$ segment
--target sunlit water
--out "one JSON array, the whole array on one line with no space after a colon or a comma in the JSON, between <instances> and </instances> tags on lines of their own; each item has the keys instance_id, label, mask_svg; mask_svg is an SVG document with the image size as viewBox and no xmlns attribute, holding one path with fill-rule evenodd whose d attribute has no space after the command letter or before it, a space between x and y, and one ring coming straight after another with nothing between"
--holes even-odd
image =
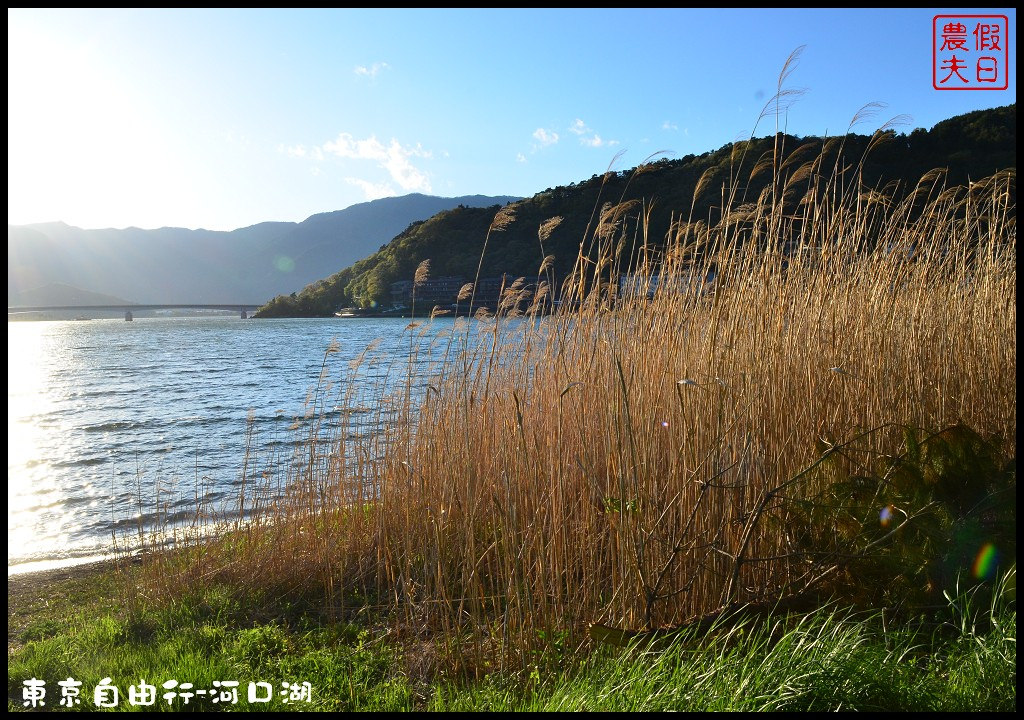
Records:
<instances>
[{"instance_id":1,"label":"sunlit water","mask_svg":"<svg viewBox=\"0 0 1024 720\"><path fill-rule=\"evenodd\" d=\"M283 454L296 438L290 428L304 414L309 394L326 382L352 388L352 368L370 343L379 339L376 349L359 363L358 388L367 388L368 395L354 404L363 408L368 425L380 420L371 407L382 386L405 382L412 343L416 343L417 372L429 372L427 362L453 328L451 320L437 319L427 329L407 330L408 319L241 320L235 317L8 323L8 574L47 565L68 565L110 554L114 535L148 513L139 503L140 494L151 499L159 486L171 517L187 515L194 504L194 488L202 486L210 502L230 502L241 480L250 417L263 455ZM324 355L334 338L338 352Z\"/></svg>"}]
</instances>

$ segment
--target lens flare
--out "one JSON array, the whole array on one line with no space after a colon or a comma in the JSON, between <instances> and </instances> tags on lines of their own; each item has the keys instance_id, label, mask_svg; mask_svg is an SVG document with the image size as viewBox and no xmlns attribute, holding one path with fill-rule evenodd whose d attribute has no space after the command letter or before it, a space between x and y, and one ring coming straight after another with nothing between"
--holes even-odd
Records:
<instances>
[{"instance_id":1,"label":"lens flare","mask_svg":"<svg viewBox=\"0 0 1024 720\"><path fill-rule=\"evenodd\" d=\"M983 545L976 557L973 566L972 573L974 578L984 580L991 579L995 572L998 561L998 552L994 544L989 542Z\"/></svg>"},{"instance_id":2,"label":"lens flare","mask_svg":"<svg viewBox=\"0 0 1024 720\"><path fill-rule=\"evenodd\" d=\"M887 527L891 523L893 516L892 506L890 505L883 508L880 512L880 523L883 527Z\"/></svg>"}]
</instances>

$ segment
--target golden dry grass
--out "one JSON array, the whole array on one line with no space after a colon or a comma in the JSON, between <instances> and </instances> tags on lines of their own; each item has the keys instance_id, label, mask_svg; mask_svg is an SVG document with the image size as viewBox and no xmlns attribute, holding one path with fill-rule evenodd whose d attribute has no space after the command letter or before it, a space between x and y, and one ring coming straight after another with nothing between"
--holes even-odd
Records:
<instances>
[{"instance_id":1,"label":"golden dry grass","mask_svg":"<svg viewBox=\"0 0 1024 720\"><path fill-rule=\"evenodd\" d=\"M278 482L286 499L259 501L251 486L240 501L252 516L185 564L155 556L146 592L169 595L215 579L243 587L286 592L322 591L332 611L343 612L352 594L391 612L399 625L441 631L459 658L521 658L556 635L580 641L592 621L630 629L678 624L732 602L764 600L799 589L818 570L794 550L791 530L771 498L818 491L805 471L822 459L822 449L857 440L868 455L897 454L905 427L931 432L962 422L1012 452L1016 432L1015 173L1003 173L966 188L945 188L940 174L930 173L904 199L885 188L864 188L841 172L829 177L813 158L775 171L779 177L760 198L733 201L717 223L680 221L663 243L623 257L622 218L645 210L633 202L608 203L595 216L594 232L582 241L575 272L560 285L561 311L457 322L425 393L415 390L412 366L397 358L393 374L409 376L402 393L378 398L380 434L351 435L343 411L340 426L322 422L316 400L305 424L304 464ZM361 403L366 390L352 373L341 392L343 406ZM491 232L515 222L511 207L496 216ZM633 292L619 292L618 278L631 273ZM542 242L554 219L538 228Z\"/></svg>"}]
</instances>

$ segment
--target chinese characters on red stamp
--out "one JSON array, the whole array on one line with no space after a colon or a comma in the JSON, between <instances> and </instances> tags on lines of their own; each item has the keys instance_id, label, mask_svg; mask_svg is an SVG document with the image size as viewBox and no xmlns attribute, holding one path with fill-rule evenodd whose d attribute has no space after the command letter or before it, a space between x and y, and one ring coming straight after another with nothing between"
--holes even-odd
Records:
<instances>
[{"instance_id":1,"label":"chinese characters on red stamp","mask_svg":"<svg viewBox=\"0 0 1024 720\"><path fill-rule=\"evenodd\" d=\"M933 87L938 90L1006 90L1009 86L1009 55L1008 18L1004 15L936 15L933 19Z\"/></svg>"}]
</instances>

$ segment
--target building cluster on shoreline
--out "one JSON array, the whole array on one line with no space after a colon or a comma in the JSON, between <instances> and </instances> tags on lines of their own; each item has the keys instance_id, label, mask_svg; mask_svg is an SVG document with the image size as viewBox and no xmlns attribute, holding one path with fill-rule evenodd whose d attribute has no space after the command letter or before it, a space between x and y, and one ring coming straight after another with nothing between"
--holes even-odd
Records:
<instances>
[{"instance_id":1,"label":"building cluster on shoreline","mask_svg":"<svg viewBox=\"0 0 1024 720\"><path fill-rule=\"evenodd\" d=\"M457 276L445 276L427 279L416 284L412 279L393 282L390 287L391 300L393 307L407 307L414 303L434 304L444 306L457 304L460 300L460 294L467 285L471 286L474 307L494 307L500 303L506 291L513 288L519 291L524 291L531 296L536 288L521 278L517 281L508 274L495 277L482 278L473 286L472 282ZM714 283L716 272L710 270L703 274L695 273L669 277L656 274L649 276L626 273L619 274L616 297L653 296L659 287L682 293L703 289Z\"/></svg>"}]
</instances>

